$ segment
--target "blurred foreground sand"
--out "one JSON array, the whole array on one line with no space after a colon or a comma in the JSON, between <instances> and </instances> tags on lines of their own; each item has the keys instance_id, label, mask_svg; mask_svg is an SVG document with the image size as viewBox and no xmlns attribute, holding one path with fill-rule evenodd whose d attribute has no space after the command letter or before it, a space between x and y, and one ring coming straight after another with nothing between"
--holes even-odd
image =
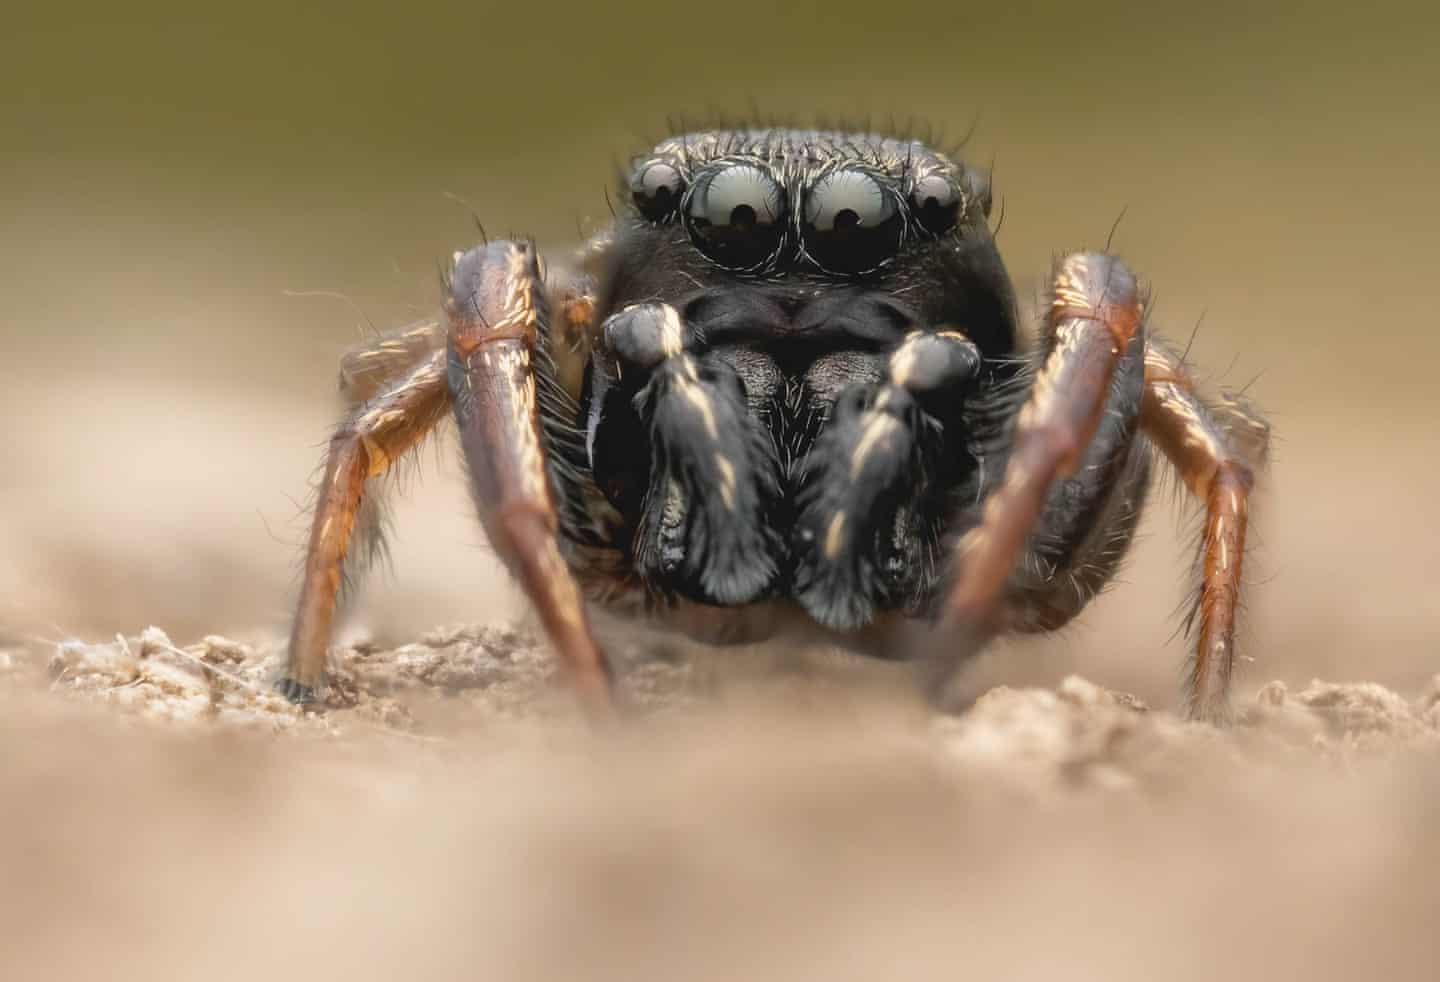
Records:
<instances>
[{"instance_id":1,"label":"blurred foreground sand","mask_svg":"<svg viewBox=\"0 0 1440 982\"><path fill-rule=\"evenodd\" d=\"M0 978L641 979L1432 979L1440 968L1434 917L1440 898L1440 676L1411 702L1377 686L1265 687L1230 733L1185 724L1073 677L1054 690L995 689L961 718L934 718L894 689L834 676L723 680L702 662L626 660L633 711L623 723L591 734L547 682L549 661L522 632L479 628L434 632L402 648L345 650L329 712L304 718L262 687L279 651L215 639L179 650L158 630L107 645L0 652L0 784L6 805L0 816Z\"/></svg>"}]
</instances>

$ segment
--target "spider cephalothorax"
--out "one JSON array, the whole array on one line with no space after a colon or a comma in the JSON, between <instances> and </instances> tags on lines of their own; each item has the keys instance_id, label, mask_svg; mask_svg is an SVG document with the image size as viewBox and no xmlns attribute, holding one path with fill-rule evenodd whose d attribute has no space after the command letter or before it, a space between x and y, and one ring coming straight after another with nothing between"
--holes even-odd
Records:
<instances>
[{"instance_id":1,"label":"spider cephalothorax","mask_svg":"<svg viewBox=\"0 0 1440 982\"><path fill-rule=\"evenodd\" d=\"M622 518L621 544L650 593L727 606L793 597L820 625L842 631L866 627L880 610L920 611L933 594L940 539L951 517L980 496L979 448L1009 377L1016 330L1011 289L986 225L987 193L983 178L914 143L830 133L759 131L703 134L668 140L636 163L629 184L636 216L619 224L596 272L599 306L609 312L582 394L591 474Z\"/></svg>"},{"instance_id":2,"label":"spider cephalothorax","mask_svg":"<svg viewBox=\"0 0 1440 982\"><path fill-rule=\"evenodd\" d=\"M875 655L904 657L924 633L937 676L1000 630L1049 630L1071 619L1110 578L1128 548L1149 481L1148 435L1207 506L1196 651L1187 689L1192 714L1224 715L1252 471L1263 458L1265 427L1232 397L1203 402L1187 369L1148 333L1134 277L1114 258L1077 253L1056 264L1053 299L1036 345L1022 345L1013 292L989 229L989 178L917 142L849 133L770 129L697 133L669 139L635 160L623 183L629 209L583 250L575 274L542 269L529 243L495 242L457 255L447 285L446 322L409 328L349 357L343 374L355 408L331 445L283 689L305 700L320 680L338 583L365 487L450 411L457 420L480 515L494 546L524 585L565 661L596 700L609 691L609 667L590 633L583 599L653 619L711 642L753 640L790 626Z\"/></svg>"}]
</instances>

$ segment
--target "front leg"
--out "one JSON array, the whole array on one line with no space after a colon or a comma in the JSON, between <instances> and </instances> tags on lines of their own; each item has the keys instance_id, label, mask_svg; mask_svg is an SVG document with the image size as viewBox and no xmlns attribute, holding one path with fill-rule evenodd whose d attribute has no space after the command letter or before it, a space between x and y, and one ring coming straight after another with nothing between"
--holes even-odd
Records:
<instances>
[{"instance_id":1,"label":"front leg","mask_svg":"<svg viewBox=\"0 0 1440 982\"><path fill-rule=\"evenodd\" d=\"M501 241L471 250L456 259L445 308L448 319L448 384L477 510L493 547L515 576L538 613L567 672L591 709L608 708L611 697L611 672L605 656L594 639L578 586L562 556L557 539L558 516L547 465L535 374L535 356L546 326L545 299L535 252L531 244Z\"/></svg>"},{"instance_id":2,"label":"front leg","mask_svg":"<svg viewBox=\"0 0 1440 982\"><path fill-rule=\"evenodd\" d=\"M1048 353L1031 392L1014 425L1011 450L1000 485L985 502L978 525L961 539L955 554L955 579L940 611L941 638L931 666L933 687L944 688L959 660L972 653L1006 626L1003 621L1005 594L1017 562L1041 521L1052 489L1058 481L1075 474L1100 429L1115 373L1142 327L1141 304L1133 275L1118 261L1100 254L1077 254L1066 258L1057 268L1046 336Z\"/></svg>"}]
</instances>

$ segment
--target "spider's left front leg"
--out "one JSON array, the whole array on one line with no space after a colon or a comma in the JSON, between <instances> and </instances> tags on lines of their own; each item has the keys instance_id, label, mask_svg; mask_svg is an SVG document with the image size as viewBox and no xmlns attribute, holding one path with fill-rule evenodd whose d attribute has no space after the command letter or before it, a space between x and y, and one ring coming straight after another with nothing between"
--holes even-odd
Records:
<instances>
[{"instance_id":1,"label":"spider's left front leg","mask_svg":"<svg viewBox=\"0 0 1440 982\"><path fill-rule=\"evenodd\" d=\"M496 241L457 257L445 306L448 319L448 384L477 510L490 542L533 604L573 683L591 708L603 711L611 701L611 674L607 660L593 637L579 587L560 551L555 493L549 478L535 371L537 356L548 325L544 291L535 250L528 242Z\"/></svg>"},{"instance_id":2,"label":"spider's left front leg","mask_svg":"<svg viewBox=\"0 0 1440 982\"><path fill-rule=\"evenodd\" d=\"M1073 591L1057 580L1033 584L1026 596L1024 577L1013 577L1017 564L1029 546L1042 563L1064 556L1066 565L1078 566L1073 551L1085 552L1107 578L1119 557L1102 542L1086 542L1093 508L1107 509L1118 491L1134 493L1144 479L1144 469L1128 465L1142 375L1143 316L1135 278L1118 260L1099 254L1075 254L1064 259L1057 267L1046 327L1044 361L1014 425L1008 459L1000 484L983 504L978 524L962 537L955 551L954 580L939 610L941 637L928 667L935 689L946 686L956 665L1002 630L1053 627L1072 616L1098 585L1082 583ZM1048 539L1059 547L1052 558L1045 555Z\"/></svg>"}]
</instances>

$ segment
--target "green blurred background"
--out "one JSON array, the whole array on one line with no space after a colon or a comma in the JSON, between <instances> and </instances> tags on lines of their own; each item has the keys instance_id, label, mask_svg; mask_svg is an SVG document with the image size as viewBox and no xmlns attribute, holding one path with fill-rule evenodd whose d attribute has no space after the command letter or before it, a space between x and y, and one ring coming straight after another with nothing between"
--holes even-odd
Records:
<instances>
[{"instance_id":1,"label":"green blurred background","mask_svg":"<svg viewBox=\"0 0 1440 982\"><path fill-rule=\"evenodd\" d=\"M667 130L666 118L761 112L791 119L919 120L954 138L976 124L966 155L993 165L1006 216L999 242L1024 295L1033 298L1056 251L1101 245L1123 209L1114 245L1155 287L1161 328L1183 341L1204 314L1193 354L1213 376L1251 389L1276 422L1277 452L1258 544L1247 686L1272 677L1366 676L1406 687L1440 669L1440 544L1432 519L1437 459L1434 308L1439 16L1423 5L1080 4L639 4L293 5L265 2L234 6L54 4L7 11L0 47L0 400L9 451L0 479L0 633L13 636L98 635L160 623L182 639L218 629L242 635L283 629L304 521L299 505L334 413L334 360L362 331L424 316L435 308L438 260L473 240L472 209L492 234L523 232L560 251L602 222L616 165ZM979 670L999 680L1050 680L1072 669L1164 701L1178 676L1180 644L1169 640L1186 554L1161 503L1127 581L1062 638L1022 645ZM394 576L372 583L357 618L369 629L399 635L444 619L505 617L518 606L485 554L447 448L426 453L426 480L401 507Z\"/></svg>"}]
</instances>

